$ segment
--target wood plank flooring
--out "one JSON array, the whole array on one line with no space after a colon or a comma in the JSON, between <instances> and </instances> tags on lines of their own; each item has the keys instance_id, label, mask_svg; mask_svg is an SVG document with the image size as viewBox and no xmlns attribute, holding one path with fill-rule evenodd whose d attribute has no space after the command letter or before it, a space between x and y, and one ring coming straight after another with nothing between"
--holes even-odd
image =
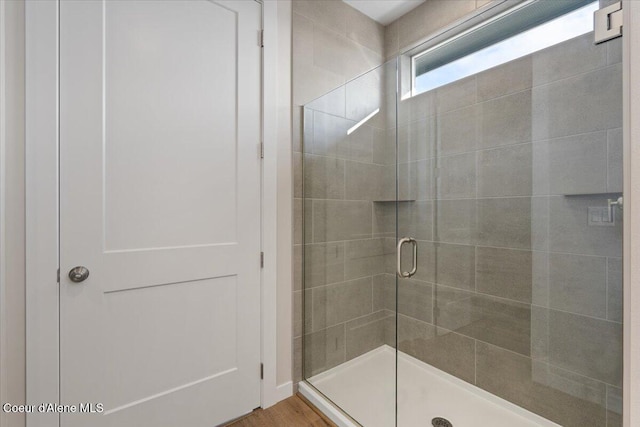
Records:
<instances>
[{"instance_id":1,"label":"wood plank flooring","mask_svg":"<svg viewBox=\"0 0 640 427\"><path fill-rule=\"evenodd\" d=\"M227 425L227 427L337 427L323 415L302 397L298 394L291 397L265 410L261 409L257 409L250 414Z\"/></svg>"}]
</instances>

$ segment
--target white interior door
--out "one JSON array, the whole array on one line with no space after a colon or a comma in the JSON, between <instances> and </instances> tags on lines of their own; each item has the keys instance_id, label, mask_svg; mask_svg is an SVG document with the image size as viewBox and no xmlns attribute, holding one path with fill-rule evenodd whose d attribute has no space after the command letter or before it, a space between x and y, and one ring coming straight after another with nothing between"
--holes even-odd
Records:
<instances>
[{"instance_id":1,"label":"white interior door","mask_svg":"<svg viewBox=\"0 0 640 427\"><path fill-rule=\"evenodd\" d=\"M105 411L99 414L62 414L61 426L173 427L214 426L260 406L260 161L258 151L260 136L260 82L261 58L258 35L261 24L261 5L253 1L162 0L122 1L60 1L60 280L61 399L64 404L103 403ZM76 265L88 268L90 277L76 284L67 275Z\"/></svg>"}]
</instances>

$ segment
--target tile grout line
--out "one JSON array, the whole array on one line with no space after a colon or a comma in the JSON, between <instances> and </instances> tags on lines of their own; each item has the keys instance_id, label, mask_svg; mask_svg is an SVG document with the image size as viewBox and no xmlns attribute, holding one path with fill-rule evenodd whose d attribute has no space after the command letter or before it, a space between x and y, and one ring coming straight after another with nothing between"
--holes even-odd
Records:
<instances>
[{"instance_id":1,"label":"tile grout line","mask_svg":"<svg viewBox=\"0 0 640 427\"><path fill-rule=\"evenodd\" d=\"M609 414L608 407L609 387L607 386L605 386L605 400L604 404L605 420L605 426L608 427L609 427Z\"/></svg>"},{"instance_id":2,"label":"tile grout line","mask_svg":"<svg viewBox=\"0 0 640 427\"><path fill-rule=\"evenodd\" d=\"M621 259L623 258L620 256L599 255L573 252L539 249L517 247L499 246L483 244L476 244L448 241L428 240L416 239L420 242L424 242L444 245L457 246L464 246L468 247L475 246L483 248L501 249L504 250L526 252L543 252L551 254L558 254L579 256L588 257ZM358 238L343 240L334 240L321 242L309 243L306 245L316 245L335 244L356 241L393 238L391 236L377 236L373 237Z\"/></svg>"},{"instance_id":3,"label":"tile grout line","mask_svg":"<svg viewBox=\"0 0 640 427\"><path fill-rule=\"evenodd\" d=\"M476 292L466 289L460 288L446 284L430 282L417 279L411 279L426 285L430 285L435 288L436 286L446 288L457 292L484 297L513 305L523 306L542 309L591 319L617 325L622 325L622 322L617 321L581 313L572 312L553 307L536 304L529 302L524 302L481 292ZM389 273L380 273L383 274L391 274Z\"/></svg>"},{"instance_id":4,"label":"tile grout line","mask_svg":"<svg viewBox=\"0 0 640 427\"><path fill-rule=\"evenodd\" d=\"M609 191L610 189L609 175L610 175L609 165L610 151L609 147L610 143L610 129L607 129L605 135L605 145L606 151L605 166L606 178L605 176L606 186L606 190Z\"/></svg>"},{"instance_id":5,"label":"tile grout line","mask_svg":"<svg viewBox=\"0 0 640 427\"><path fill-rule=\"evenodd\" d=\"M608 321L609 317L609 286L610 288L609 279L609 260L608 256L605 260L605 302L604 300L605 306L605 317Z\"/></svg>"},{"instance_id":6,"label":"tile grout line","mask_svg":"<svg viewBox=\"0 0 640 427\"><path fill-rule=\"evenodd\" d=\"M478 340L474 339L474 384L477 385L477 380L478 362L478 355L477 346Z\"/></svg>"}]
</instances>

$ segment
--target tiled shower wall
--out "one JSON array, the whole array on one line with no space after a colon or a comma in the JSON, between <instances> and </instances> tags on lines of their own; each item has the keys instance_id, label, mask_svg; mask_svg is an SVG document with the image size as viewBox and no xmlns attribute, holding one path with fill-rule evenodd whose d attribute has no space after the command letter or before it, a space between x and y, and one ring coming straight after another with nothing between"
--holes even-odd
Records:
<instances>
[{"instance_id":1,"label":"tiled shower wall","mask_svg":"<svg viewBox=\"0 0 640 427\"><path fill-rule=\"evenodd\" d=\"M302 218L302 106L340 86L347 81L381 64L385 58L391 57L410 43L418 40L459 19L476 8L485 5L489 0L429 0L408 14L386 27L382 26L339 0L293 0L293 23L292 41L293 49L292 68L294 180L294 383L302 379L302 243L303 239ZM410 26L402 20L412 20ZM385 182L389 185L388 175Z\"/></svg>"},{"instance_id":2,"label":"tiled shower wall","mask_svg":"<svg viewBox=\"0 0 640 427\"><path fill-rule=\"evenodd\" d=\"M305 106L304 117L304 277L305 329L304 344L304 372L307 377L319 373L353 358L385 343L385 327L395 315L374 301L374 277L385 272L386 255L394 253L395 227L387 233L380 229L380 220L377 216L380 205L395 206L395 141L387 136L395 133L395 62L382 66L333 91L324 97ZM359 127L353 128L364 118L377 110L376 114Z\"/></svg>"},{"instance_id":3,"label":"tiled shower wall","mask_svg":"<svg viewBox=\"0 0 640 427\"><path fill-rule=\"evenodd\" d=\"M411 201L399 203L399 235L415 236L419 241L419 272L410 280L401 280L398 286L398 349L565 426L620 426L622 366L622 292L621 269L622 231L621 212L617 210L615 225L589 225L589 208L606 206L607 198L616 198L622 190L622 88L620 39L595 47L591 33L399 103L398 126L400 197ZM374 278L374 298L391 311L395 306L395 277L390 267L385 274ZM382 206L380 217L394 219L394 206Z\"/></svg>"},{"instance_id":4,"label":"tiled shower wall","mask_svg":"<svg viewBox=\"0 0 640 427\"><path fill-rule=\"evenodd\" d=\"M437 33L444 28L459 20L477 9L487 5L491 0L427 0L422 4L385 27L385 58L389 59L424 40L429 36Z\"/></svg>"},{"instance_id":5,"label":"tiled shower wall","mask_svg":"<svg viewBox=\"0 0 640 427\"><path fill-rule=\"evenodd\" d=\"M411 280L402 280L398 292L398 344L401 350L565 426L620 426L621 422L621 215L618 211L615 226L588 226L588 208L604 206L621 191L621 95L620 40L594 47L590 34L400 103L398 118L399 202L398 211L399 233L420 239L418 274ZM371 121L347 139L344 135L357 118L349 113L349 95L345 87L322 99L306 117L305 177L299 172L295 183L306 185L306 230L302 230L301 185L296 186L296 380L301 379L301 236L306 236L306 339L307 375L318 373L384 343L395 346L395 204L386 201L393 192L395 167L394 124ZM385 28L386 53L425 35L416 17L404 17L412 22ZM425 21L423 9L447 7L442 27L486 2L428 1L414 12ZM297 71L294 57L294 81L330 82ZM302 36L294 15L294 56ZM301 171L302 147L296 146L296 169Z\"/></svg>"},{"instance_id":6,"label":"tiled shower wall","mask_svg":"<svg viewBox=\"0 0 640 427\"><path fill-rule=\"evenodd\" d=\"M339 0L293 0L292 44L293 49L292 68L294 179L294 375L294 382L298 382L302 377L302 244L303 238L302 221L302 106L336 88L353 78L381 64L384 56L384 27Z\"/></svg>"}]
</instances>

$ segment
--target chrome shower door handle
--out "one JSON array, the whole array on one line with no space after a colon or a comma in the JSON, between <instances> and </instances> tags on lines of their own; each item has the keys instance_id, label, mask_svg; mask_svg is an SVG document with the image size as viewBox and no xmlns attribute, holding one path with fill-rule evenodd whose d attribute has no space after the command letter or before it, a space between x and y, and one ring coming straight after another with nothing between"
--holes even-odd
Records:
<instances>
[{"instance_id":1,"label":"chrome shower door handle","mask_svg":"<svg viewBox=\"0 0 640 427\"><path fill-rule=\"evenodd\" d=\"M397 246L397 275L402 278L409 278L416 274L417 268L417 241L413 238L408 237L404 237L399 240ZM411 243L413 247L413 262L412 269L408 272L402 271L401 260L402 262L402 246L406 243Z\"/></svg>"}]
</instances>

